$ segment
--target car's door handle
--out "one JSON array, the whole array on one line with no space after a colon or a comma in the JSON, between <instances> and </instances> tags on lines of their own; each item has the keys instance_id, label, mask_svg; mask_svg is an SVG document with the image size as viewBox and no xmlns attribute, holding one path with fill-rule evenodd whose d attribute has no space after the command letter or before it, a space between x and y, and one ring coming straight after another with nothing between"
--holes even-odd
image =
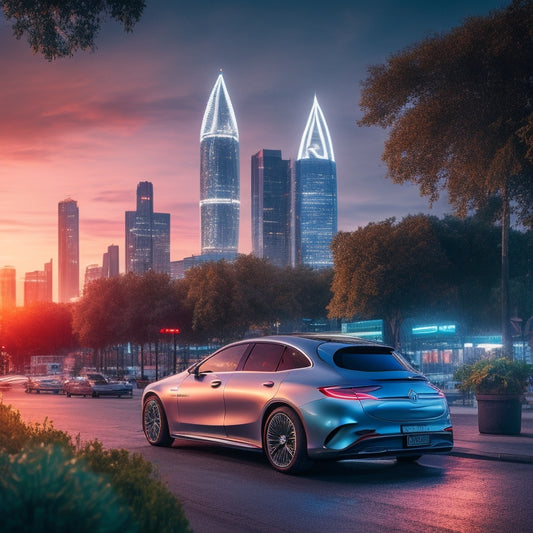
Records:
<instances>
[{"instance_id":1,"label":"car's door handle","mask_svg":"<svg viewBox=\"0 0 533 533\"><path fill-rule=\"evenodd\" d=\"M274 386L274 382L272 381L266 381L268 382L264 382L262 385L266 387L272 387Z\"/></svg>"},{"instance_id":2,"label":"car's door handle","mask_svg":"<svg viewBox=\"0 0 533 533\"><path fill-rule=\"evenodd\" d=\"M211 387L215 388L220 386L222 382L221 380L212 380L211 383Z\"/></svg>"}]
</instances>

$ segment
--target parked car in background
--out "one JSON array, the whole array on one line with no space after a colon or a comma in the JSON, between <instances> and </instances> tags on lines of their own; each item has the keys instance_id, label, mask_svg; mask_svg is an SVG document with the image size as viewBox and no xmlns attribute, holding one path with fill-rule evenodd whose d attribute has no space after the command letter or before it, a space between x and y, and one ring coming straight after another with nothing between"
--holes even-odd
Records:
<instances>
[{"instance_id":1,"label":"parked car in background","mask_svg":"<svg viewBox=\"0 0 533 533\"><path fill-rule=\"evenodd\" d=\"M87 378L83 377L73 377L66 381L64 387L65 393L67 397L69 397L77 395L85 397L94 395L93 387L91 383Z\"/></svg>"},{"instance_id":2,"label":"parked car in background","mask_svg":"<svg viewBox=\"0 0 533 533\"><path fill-rule=\"evenodd\" d=\"M181 373L148 385L143 391L142 424L146 438L151 445L168 446L176 439L191 439L262 451L274 469L286 473L295 473L306 469L313 460L363 459L375 457L394 457L401 461L414 461L424 454L449 452L453 446L452 424L445 395L391 347L348 336L309 334L248 339L228 345Z\"/></svg>"},{"instance_id":3,"label":"parked car in background","mask_svg":"<svg viewBox=\"0 0 533 533\"><path fill-rule=\"evenodd\" d=\"M119 398L123 396L133 396L133 385L125 381L116 381L108 380L103 374L97 373L87 373L85 377L92 387L92 397L107 396L118 396Z\"/></svg>"},{"instance_id":4,"label":"parked car in background","mask_svg":"<svg viewBox=\"0 0 533 533\"><path fill-rule=\"evenodd\" d=\"M63 381L60 377L56 376L45 376L41 377L29 377L26 384L26 392L29 393L33 392L37 393L46 392L57 394L64 392L64 385Z\"/></svg>"}]
</instances>

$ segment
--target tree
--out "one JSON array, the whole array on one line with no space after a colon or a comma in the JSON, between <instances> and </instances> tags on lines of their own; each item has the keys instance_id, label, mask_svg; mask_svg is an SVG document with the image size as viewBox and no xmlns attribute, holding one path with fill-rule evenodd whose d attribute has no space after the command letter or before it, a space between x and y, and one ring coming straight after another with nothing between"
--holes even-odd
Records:
<instances>
[{"instance_id":1,"label":"tree","mask_svg":"<svg viewBox=\"0 0 533 533\"><path fill-rule=\"evenodd\" d=\"M444 274L449 267L449 263L439 243L429 217L417 215L405 217L399 224L393 219L370 224L351 233L339 232L333 240L334 274L332 288L333 296L328 307L330 318L350 318L357 316L364 318L384 318L388 342L399 348L400 328L405 317L430 308L448 295L449 285L445 281Z\"/></svg>"},{"instance_id":2,"label":"tree","mask_svg":"<svg viewBox=\"0 0 533 533\"><path fill-rule=\"evenodd\" d=\"M126 340L126 330L122 315L125 304L125 297L123 285L119 277L96 279L85 288L83 297L76 303L74 309L73 328L79 338L82 345L96 350L104 348L112 344Z\"/></svg>"},{"instance_id":3,"label":"tree","mask_svg":"<svg viewBox=\"0 0 533 533\"><path fill-rule=\"evenodd\" d=\"M361 107L364 113L358 125L371 126L376 125L390 130L382 158L388 166L388 176L396 183L412 182L419 185L421 193L434 202L445 188L456 212L464 217L470 208L478 209L494 196L501 199L502 242L501 253L501 280L502 333L506 354L512 355L510 329L508 291L509 276L508 243L511 206L524 223L530 223L533 210L533 82L531 67L533 63L533 0L514 0L507 8L495 11L484 17L470 18L449 33L432 36L393 55L385 64L368 67L368 77L362 83Z\"/></svg>"},{"instance_id":4,"label":"tree","mask_svg":"<svg viewBox=\"0 0 533 533\"><path fill-rule=\"evenodd\" d=\"M187 303L193 309L192 326L196 334L202 335L206 338L213 338L219 341L231 340L242 335L247 328L243 329L242 322L235 307L234 293L235 289L235 277L232 265L223 260L215 262L208 262L190 269L185 273L189 289L187 297Z\"/></svg>"},{"instance_id":5,"label":"tree","mask_svg":"<svg viewBox=\"0 0 533 533\"><path fill-rule=\"evenodd\" d=\"M40 53L49 61L60 57L71 56L78 50L95 49L95 39L105 18L108 16L122 24L126 32L132 31L134 24L139 21L145 6L145 0L3 0L3 7L4 14L7 21L13 20L12 28L14 36L19 39L25 34L34 53Z\"/></svg>"},{"instance_id":6,"label":"tree","mask_svg":"<svg viewBox=\"0 0 533 533\"><path fill-rule=\"evenodd\" d=\"M73 334L72 327L72 304L58 304L50 302L35 303L31 306L22 308L16 308L3 316L2 325L2 344L6 347L6 351L13 357L13 361L16 367L21 370L30 363L30 355L40 355L64 353L77 346L77 340Z\"/></svg>"}]
</instances>

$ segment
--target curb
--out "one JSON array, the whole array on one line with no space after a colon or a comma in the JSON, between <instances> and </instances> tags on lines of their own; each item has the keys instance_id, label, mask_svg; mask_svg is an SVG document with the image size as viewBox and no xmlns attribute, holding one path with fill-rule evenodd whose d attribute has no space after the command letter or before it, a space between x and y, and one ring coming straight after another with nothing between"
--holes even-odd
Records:
<instances>
[{"instance_id":1,"label":"curb","mask_svg":"<svg viewBox=\"0 0 533 533\"><path fill-rule=\"evenodd\" d=\"M458 457L482 460L497 461L526 464L533 464L533 456L520 454L485 452L474 452L464 448L453 448L449 455Z\"/></svg>"}]
</instances>

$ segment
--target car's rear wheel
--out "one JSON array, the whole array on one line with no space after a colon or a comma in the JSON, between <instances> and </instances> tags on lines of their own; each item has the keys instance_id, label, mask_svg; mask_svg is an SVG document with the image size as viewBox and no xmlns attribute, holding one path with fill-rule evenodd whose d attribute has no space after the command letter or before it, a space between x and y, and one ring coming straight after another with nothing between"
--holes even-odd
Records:
<instances>
[{"instance_id":1,"label":"car's rear wheel","mask_svg":"<svg viewBox=\"0 0 533 533\"><path fill-rule=\"evenodd\" d=\"M270 414L265 424L263 432L263 447L267 458L274 469L284 473L295 474L303 471L309 467L311 463L307 455L307 442L304 428L299 418L293 410L287 407L279 407Z\"/></svg>"},{"instance_id":2,"label":"car's rear wheel","mask_svg":"<svg viewBox=\"0 0 533 533\"><path fill-rule=\"evenodd\" d=\"M158 446L169 446L172 444L173 440L169 432L168 424L162 403L157 397L152 395L145 400L143 406L143 417L142 415L143 430L148 441L151 445Z\"/></svg>"}]
</instances>

